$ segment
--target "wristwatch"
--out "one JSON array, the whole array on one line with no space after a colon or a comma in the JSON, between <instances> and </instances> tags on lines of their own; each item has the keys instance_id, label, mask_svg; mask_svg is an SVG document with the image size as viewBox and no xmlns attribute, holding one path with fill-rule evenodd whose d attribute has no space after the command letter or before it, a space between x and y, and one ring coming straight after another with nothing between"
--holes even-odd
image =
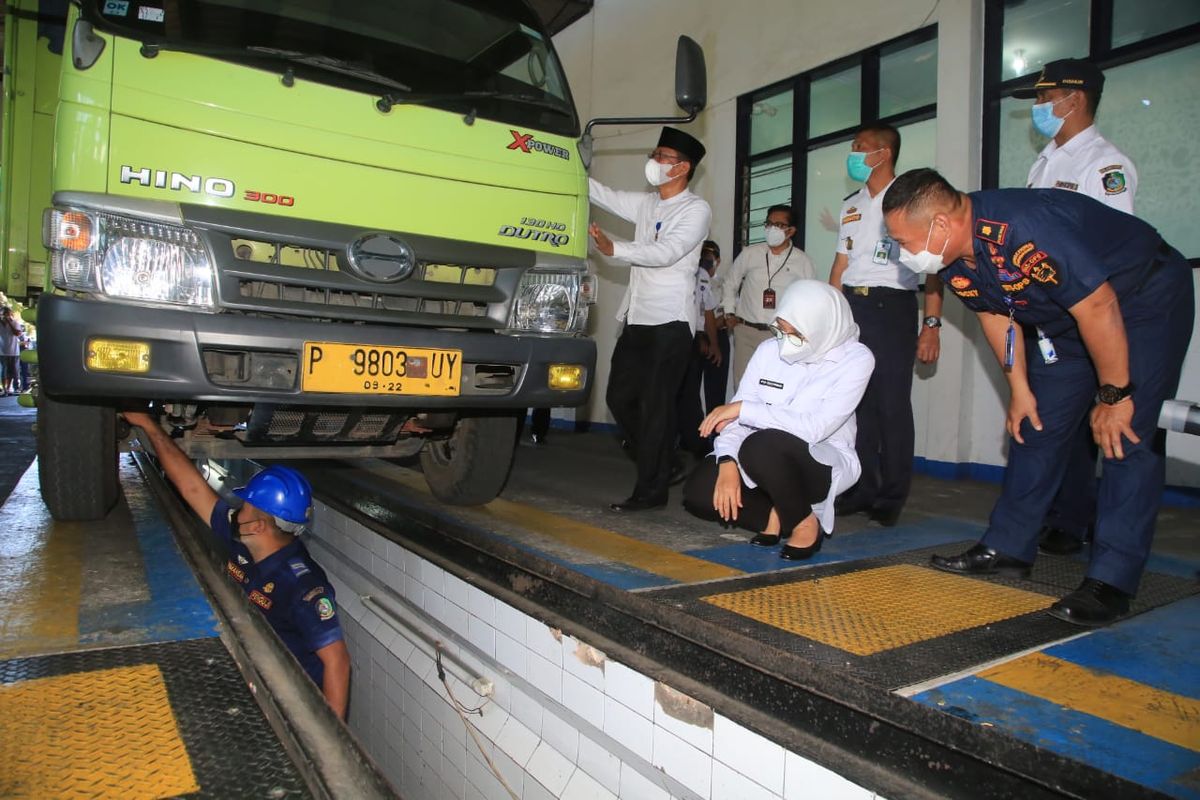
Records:
<instances>
[{"instance_id":1,"label":"wristwatch","mask_svg":"<svg viewBox=\"0 0 1200 800\"><path fill-rule=\"evenodd\" d=\"M923 324L925 327L934 329L942 327L942 321L940 317L934 316L926 316L923 320Z\"/></svg>"},{"instance_id":2,"label":"wristwatch","mask_svg":"<svg viewBox=\"0 0 1200 800\"><path fill-rule=\"evenodd\" d=\"M1120 387L1110 384L1101 385L1097 391L1096 398L1098 402L1108 405L1115 405L1132 395L1135 386L1131 383L1124 387Z\"/></svg>"}]
</instances>

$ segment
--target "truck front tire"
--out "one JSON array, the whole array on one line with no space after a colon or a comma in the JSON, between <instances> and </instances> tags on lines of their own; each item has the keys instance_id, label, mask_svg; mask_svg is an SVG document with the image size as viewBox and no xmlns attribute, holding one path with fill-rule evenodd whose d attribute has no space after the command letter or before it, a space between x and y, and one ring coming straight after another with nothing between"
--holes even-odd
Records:
<instances>
[{"instance_id":1,"label":"truck front tire","mask_svg":"<svg viewBox=\"0 0 1200 800\"><path fill-rule=\"evenodd\" d=\"M420 459L427 484L435 497L443 502L454 505L480 505L493 500L504 487L510 471L516 444L518 419L514 416L460 417L449 439L428 442L421 452Z\"/></svg>"},{"instance_id":2,"label":"truck front tire","mask_svg":"<svg viewBox=\"0 0 1200 800\"><path fill-rule=\"evenodd\" d=\"M111 408L58 401L42 393L38 400L37 425L37 445L39 480L44 501L53 518L62 521L90 521L104 518L118 499L116 412Z\"/></svg>"}]
</instances>

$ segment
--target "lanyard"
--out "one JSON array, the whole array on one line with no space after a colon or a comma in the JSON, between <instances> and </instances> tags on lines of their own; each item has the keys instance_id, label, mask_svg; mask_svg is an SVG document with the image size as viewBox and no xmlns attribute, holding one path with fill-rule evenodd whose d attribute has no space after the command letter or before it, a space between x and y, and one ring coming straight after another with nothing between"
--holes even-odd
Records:
<instances>
[{"instance_id":1,"label":"lanyard","mask_svg":"<svg viewBox=\"0 0 1200 800\"><path fill-rule=\"evenodd\" d=\"M773 273L770 272L769 261L770 249L767 250L764 258L765 266L768 276L768 288L771 288L773 278L777 276L783 270L787 263L794 248L794 245L789 247L787 254L783 262L777 270Z\"/></svg>"},{"instance_id":2,"label":"lanyard","mask_svg":"<svg viewBox=\"0 0 1200 800\"><path fill-rule=\"evenodd\" d=\"M1012 368L1015 360L1015 326L1014 319L1015 309L1011 297L1005 296L1004 301L1008 308L1008 328L1006 333L1005 342L1004 365L1007 368Z\"/></svg>"}]
</instances>

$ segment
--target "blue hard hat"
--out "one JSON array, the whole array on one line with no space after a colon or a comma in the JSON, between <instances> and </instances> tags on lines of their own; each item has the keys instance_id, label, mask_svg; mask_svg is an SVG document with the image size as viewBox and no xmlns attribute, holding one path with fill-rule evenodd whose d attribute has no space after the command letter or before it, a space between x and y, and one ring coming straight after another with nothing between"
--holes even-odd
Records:
<instances>
[{"instance_id":1,"label":"blue hard hat","mask_svg":"<svg viewBox=\"0 0 1200 800\"><path fill-rule=\"evenodd\" d=\"M303 524L310 520L312 491L308 481L301 473L288 467L273 465L259 472L244 487L233 490L235 495L255 507L271 515L292 523Z\"/></svg>"}]
</instances>

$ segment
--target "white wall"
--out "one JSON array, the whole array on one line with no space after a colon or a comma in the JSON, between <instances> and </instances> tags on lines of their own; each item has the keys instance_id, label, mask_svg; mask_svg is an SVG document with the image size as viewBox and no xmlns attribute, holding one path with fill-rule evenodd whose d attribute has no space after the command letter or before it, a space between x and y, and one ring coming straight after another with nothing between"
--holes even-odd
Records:
<instances>
[{"instance_id":1,"label":"white wall","mask_svg":"<svg viewBox=\"0 0 1200 800\"><path fill-rule=\"evenodd\" d=\"M982 103L983 2L974 0L934 3L929 0L895 0L867 5L816 0L760 0L754 3L731 3L721 0L597 0L594 10L554 39L582 117L672 114L675 40L687 33L704 47L708 69L709 104L688 130L702 140L709 151L691 188L713 205L712 237L719 242L730 264L736 215L734 205L737 96L935 22L939 25L937 168L961 190L979 189ZM1004 409L1008 391L974 319L966 319L961 303L947 296L941 357L935 369L918 369L913 391L917 455L937 461L1005 464ZM641 163L655 144L659 125L597 127L592 176L616 188L645 189ZM613 316L627 283L628 267L593 253L592 264L599 277L599 302L590 322L598 347L597 383L590 406L579 411L579 417L611 423L604 399L610 357L619 327ZM1200 443L1175 435L1168 482L1200 486ZM1199 396L1200 345L1194 341L1180 396ZM631 237L633 227L594 209L596 221L619 236ZM833 253L809 253L818 267L827 268Z\"/></svg>"}]
</instances>

